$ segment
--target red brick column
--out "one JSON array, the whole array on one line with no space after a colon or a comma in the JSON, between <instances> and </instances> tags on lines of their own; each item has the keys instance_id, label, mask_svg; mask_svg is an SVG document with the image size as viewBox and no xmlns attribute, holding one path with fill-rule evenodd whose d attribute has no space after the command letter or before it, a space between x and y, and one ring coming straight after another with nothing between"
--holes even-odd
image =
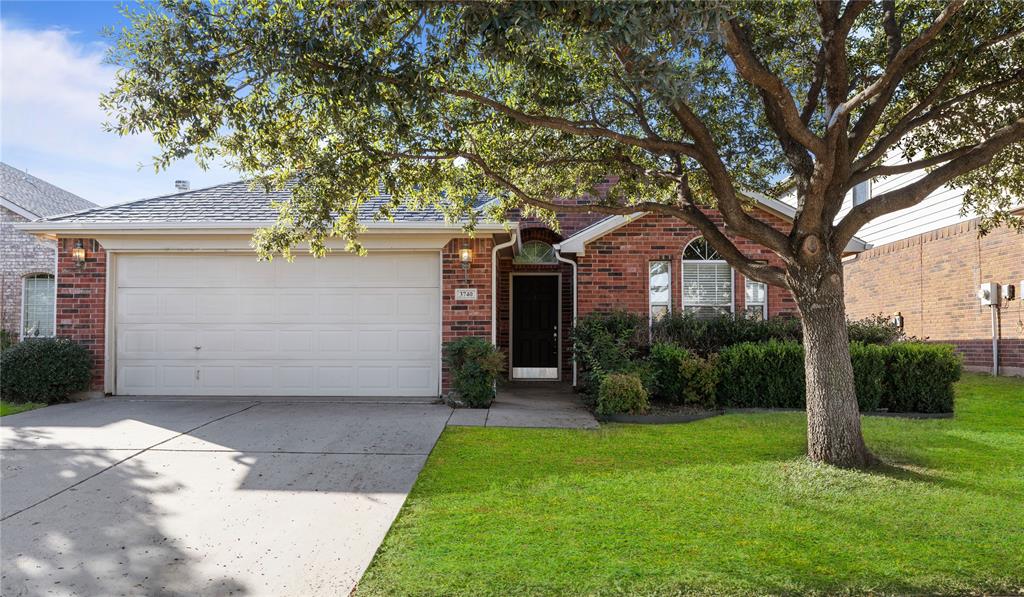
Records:
<instances>
[{"instance_id":1,"label":"red brick column","mask_svg":"<svg viewBox=\"0 0 1024 597\"><path fill-rule=\"evenodd\" d=\"M93 358L93 374L91 389L102 391L104 386L104 359L107 252L93 239L81 239L86 252L85 263L79 263L74 260L72 250L77 239L62 238L58 240L56 315L57 324L56 335L74 340L89 349Z\"/></svg>"},{"instance_id":2,"label":"red brick column","mask_svg":"<svg viewBox=\"0 0 1024 597\"><path fill-rule=\"evenodd\" d=\"M454 239L447 244L442 251L442 285L441 289L442 305L442 342L445 343L463 336L479 336L490 340L491 330L491 279L492 273L491 266L493 238L477 238L475 239ZM477 294L475 300L456 300L456 289L476 289ZM460 261L460 250L464 247L469 247L473 254L469 269L464 269ZM450 387L449 375L446 366L442 370L442 391L448 391Z\"/></svg>"}]
</instances>

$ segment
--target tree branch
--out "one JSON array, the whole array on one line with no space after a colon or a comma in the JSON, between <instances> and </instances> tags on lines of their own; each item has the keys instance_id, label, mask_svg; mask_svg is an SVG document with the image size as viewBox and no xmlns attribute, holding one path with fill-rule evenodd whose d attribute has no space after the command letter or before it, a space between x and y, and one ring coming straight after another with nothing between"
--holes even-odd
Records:
<instances>
[{"instance_id":1,"label":"tree branch","mask_svg":"<svg viewBox=\"0 0 1024 597\"><path fill-rule=\"evenodd\" d=\"M863 225L880 216L913 206L921 201L936 189L960 175L988 164L1000 151L1012 144L1024 140L1024 118L1020 118L1010 124L994 132L989 139L974 146L963 154L932 171L916 182L875 197L853 208L836 227L833 241L841 250Z\"/></svg>"},{"instance_id":2,"label":"tree branch","mask_svg":"<svg viewBox=\"0 0 1024 597\"><path fill-rule=\"evenodd\" d=\"M932 24L908 44L899 50L888 64L883 74L871 84L838 107L831 117L830 121L835 121L843 114L848 114L875 96L890 94L906 72L923 53L922 51L936 38L950 20L962 9L967 0L951 0Z\"/></svg>"},{"instance_id":3,"label":"tree branch","mask_svg":"<svg viewBox=\"0 0 1024 597\"><path fill-rule=\"evenodd\" d=\"M725 48L736 66L737 72L748 82L764 92L762 97L769 112L776 111L784 127L776 132L781 137L791 137L812 153L819 154L825 150L824 142L805 125L790 92L778 77L769 71L753 52L745 33L738 23L733 19L722 23L722 29L725 39Z\"/></svg>"},{"instance_id":4,"label":"tree branch","mask_svg":"<svg viewBox=\"0 0 1024 597\"><path fill-rule=\"evenodd\" d=\"M887 176L917 171L944 163L967 154L974 149L976 145L960 147L926 159L891 165L884 165L862 170L852 175L849 183L851 187L861 182L883 176Z\"/></svg>"}]
</instances>

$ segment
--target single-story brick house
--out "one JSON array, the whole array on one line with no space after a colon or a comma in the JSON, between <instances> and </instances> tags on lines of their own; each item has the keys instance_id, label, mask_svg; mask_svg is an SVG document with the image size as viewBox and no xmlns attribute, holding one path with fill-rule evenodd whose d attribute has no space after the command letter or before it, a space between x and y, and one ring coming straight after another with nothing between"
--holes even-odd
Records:
<instances>
[{"instance_id":1,"label":"single-story brick house","mask_svg":"<svg viewBox=\"0 0 1024 597\"><path fill-rule=\"evenodd\" d=\"M369 254L362 258L339 249L319 260L300 255L292 261L257 262L249 245L252 230L275 220L269 197L238 182L86 211L21 226L26 230L58 242L56 333L89 346L95 358L94 391L124 395L297 395L436 396L448 386L440 355L443 342L465 335L489 337L509 355L509 375L515 379L573 379L570 335L574 316L620 307L657 316L668 310L689 309L703 313L743 311L763 318L796 311L789 292L748 280L720 260L691 226L667 217L638 213L631 216L565 215L558 233L534 221L479 224L472 239L436 211L399 209L392 221L373 221L374 205L367 205L366 230L361 239ZM766 221L781 226L794 214L788 205L762 197L755 212ZM775 260L770 250L739 240L741 249L755 259ZM864 250L863 243L853 242L849 251Z\"/></svg>"}]
</instances>

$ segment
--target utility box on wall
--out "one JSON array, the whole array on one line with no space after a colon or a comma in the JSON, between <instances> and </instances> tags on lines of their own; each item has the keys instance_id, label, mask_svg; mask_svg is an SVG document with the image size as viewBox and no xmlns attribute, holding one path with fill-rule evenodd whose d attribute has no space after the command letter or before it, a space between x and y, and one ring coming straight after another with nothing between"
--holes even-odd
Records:
<instances>
[{"instance_id":1,"label":"utility box on wall","mask_svg":"<svg viewBox=\"0 0 1024 597\"><path fill-rule=\"evenodd\" d=\"M998 305L999 301L999 284L991 282L981 284L977 293L977 296L980 301L982 306Z\"/></svg>"}]
</instances>

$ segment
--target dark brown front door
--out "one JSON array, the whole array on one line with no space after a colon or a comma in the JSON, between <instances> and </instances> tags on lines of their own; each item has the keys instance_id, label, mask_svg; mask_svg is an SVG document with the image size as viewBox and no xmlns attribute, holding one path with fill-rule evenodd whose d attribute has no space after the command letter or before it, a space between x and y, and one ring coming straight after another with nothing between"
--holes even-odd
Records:
<instances>
[{"instance_id":1,"label":"dark brown front door","mask_svg":"<svg viewBox=\"0 0 1024 597\"><path fill-rule=\"evenodd\" d=\"M522 379L558 379L558 276L540 275L512 276L512 377Z\"/></svg>"}]
</instances>

